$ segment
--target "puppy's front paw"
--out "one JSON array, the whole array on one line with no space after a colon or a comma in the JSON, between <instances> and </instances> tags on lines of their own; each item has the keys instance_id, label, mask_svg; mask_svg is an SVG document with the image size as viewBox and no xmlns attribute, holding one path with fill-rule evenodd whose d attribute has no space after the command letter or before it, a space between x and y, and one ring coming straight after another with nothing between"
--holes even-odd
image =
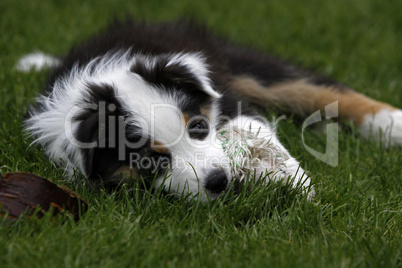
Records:
<instances>
[{"instance_id":1,"label":"puppy's front paw","mask_svg":"<svg viewBox=\"0 0 402 268\"><path fill-rule=\"evenodd\" d=\"M316 192L315 191L314 186L311 185L311 178L305 173L308 173L300 168L297 172L298 173L289 178L290 179L292 180L292 184L294 188L301 188L303 194L307 195L307 199L310 201L316 196Z\"/></svg>"},{"instance_id":2,"label":"puppy's front paw","mask_svg":"<svg viewBox=\"0 0 402 268\"><path fill-rule=\"evenodd\" d=\"M303 190L306 195L307 193L307 198L310 202L311 201L315 198L316 194L315 190L313 186L308 187L307 189Z\"/></svg>"},{"instance_id":3,"label":"puppy's front paw","mask_svg":"<svg viewBox=\"0 0 402 268\"><path fill-rule=\"evenodd\" d=\"M299 162L292 157L285 162L285 167L279 172L275 174L275 177L279 179L286 179L285 183L289 183L293 188L297 189L301 189L303 194L307 195L307 199L311 201L316 194L314 188L311 184L311 179L306 171L301 168Z\"/></svg>"}]
</instances>

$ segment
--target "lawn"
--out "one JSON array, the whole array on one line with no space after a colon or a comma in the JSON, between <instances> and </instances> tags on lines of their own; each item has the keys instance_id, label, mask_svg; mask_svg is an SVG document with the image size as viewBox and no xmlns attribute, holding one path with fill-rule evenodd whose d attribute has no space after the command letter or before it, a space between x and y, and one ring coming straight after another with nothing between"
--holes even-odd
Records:
<instances>
[{"instance_id":1,"label":"lawn","mask_svg":"<svg viewBox=\"0 0 402 268\"><path fill-rule=\"evenodd\" d=\"M279 138L311 173L317 192L316 200L309 202L306 198L277 185L258 185L251 190L244 186L242 193L204 204L185 200L173 200L156 193L124 187L112 193L92 189L80 178L75 184L63 179L63 169L48 161L39 147L33 146L21 130L21 119L46 79L46 72L20 73L14 69L19 56L38 50L57 55L62 54L76 42L105 26L114 16L122 17L129 13L137 17L157 21L172 19L183 15L195 17L217 32L241 43L294 61L338 80L374 98L402 108L402 15L402 1L361 0L357 1L340 0L336 1L249 0L167 1L156 0L138 1L109 0L105 1L85 0L0 0L0 11L0 174L19 171L35 173L74 190L90 203L90 209L77 224L68 218L26 219L11 223L0 216L0 267L301 267L402 267L402 150L397 148L386 149L372 141L363 141L356 129L343 125L339 141L339 165L332 167L314 158L304 147L301 139L300 122L290 117L279 124ZM324 147L326 137L309 129L305 132L307 145L321 151Z\"/></svg>"}]
</instances>

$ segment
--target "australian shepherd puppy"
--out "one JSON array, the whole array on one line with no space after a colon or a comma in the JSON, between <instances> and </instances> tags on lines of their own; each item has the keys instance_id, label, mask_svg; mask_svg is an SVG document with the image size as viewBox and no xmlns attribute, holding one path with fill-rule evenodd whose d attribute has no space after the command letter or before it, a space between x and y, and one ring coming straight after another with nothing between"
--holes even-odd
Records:
<instances>
[{"instance_id":1,"label":"australian shepherd puppy","mask_svg":"<svg viewBox=\"0 0 402 268\"><path fill-rule=\"evenodd\" d=\"M257 137L267 137L286 157L279 172L264 176L271 171L269 165L255 166L254 176L267 180L292 179L293 185L302 185L310 196L314 194L309 178L296 159L290 156L275 134L275 128L246 104L306 116L335 102L338 116L354 123L365 136L372 135L387 145L402 145L402 111L384 103L373 100L335 81L303 70L284 61L259 52L230 43L207 32L205 28L185 20L154 24L129 20L114 23L105 30L73 48L65 57L53 58L39 54L30 55L22 59L18 65L21 70L34 66L47 65L54 67L43 92L30 109L25 128L51 159L65 166L69 170L79 169L90 181L112 185L140 178L144 180L154 180L156 187L163 187L167 192L197 196L202 200L213 199L228 190L234 177L231 171L231 163L219 137L222 131L233 129L245 130Z\"/></svg>"}]
</instances>

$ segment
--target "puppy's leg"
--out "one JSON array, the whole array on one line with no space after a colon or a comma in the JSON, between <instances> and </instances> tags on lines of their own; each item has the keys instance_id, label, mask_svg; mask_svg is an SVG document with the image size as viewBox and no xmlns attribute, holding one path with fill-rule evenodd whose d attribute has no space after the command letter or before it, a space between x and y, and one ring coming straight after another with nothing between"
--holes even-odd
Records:
<instances>
[{"instance_id":1,"label":"puppy's leg","mask_svg":"<svg viewBox=\"0 0 402 268\"><path fill-rule=\"evenodd\" d=\"M355 91L333 80L310 73L284 61L252 50L235 46L226 45L222 51L227 60L227 66L233 78L233 89L243 96L247 98L252 102L265 108L274 106L284 111L306 116L318 110L324 110L326 106L338 100L338 115L354 123L366 137L372 136L386 145L393 145L402 147L402 111L388 104L374 100Z\"/></svg>"},{"instance_id":2,"label":"puppy's leg","mask_svg":"<svg viewBox=\"0 0 402 268\"><path fill-rule=\"evenodd\" d=\"M326 106L334 102L338 102L338 112L339 116L353 122L359 129L363 135L367 137L372 136L386 145L402 146L402 111L388 104L374 100L362 94L356 92L348 88L335 84L316 84L312 82L307 78L277 83L269 86L264 86L254 78L246 77L236 77L233 81L233 85L236 90L246 96L253 102L262 106L275 106L283 110L304 116L309 115L318 110L324 110Z\"/></svg>"}]
</instances>

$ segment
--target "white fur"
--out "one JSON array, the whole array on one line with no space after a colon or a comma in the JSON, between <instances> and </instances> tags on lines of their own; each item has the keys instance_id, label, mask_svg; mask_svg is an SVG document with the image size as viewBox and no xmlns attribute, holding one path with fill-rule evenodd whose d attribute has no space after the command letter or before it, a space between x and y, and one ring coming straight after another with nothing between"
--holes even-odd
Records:
<instances>
[{"instance_id":1,"label":"white fur","mask_svg":"<svg viewBox=\"0 0 402 268\"><path fill-rule=\"evenodd\" d=\"M359 128L363 135L367 137L371 136L388 147L389 145L394 146L402 146L402 110L384 109L377 113L373 115L369 114L365 116L363 122Z\"/></svg>"},{"instance_id":2,"label":"white fur","mask_svg":"<svg viewBox=\"0 0 402 268\"><path fill-rule=\"evenodd\" d=\"M61 61L57 58L50 55L45 54L41 52L36 52L34 53L28 54L22 57L18 62L16 67L18 71L24 72L28 72L33 69L37 71L47 68L52 67L56 67L61 64Z\"/></svg>"}]
</instances>

